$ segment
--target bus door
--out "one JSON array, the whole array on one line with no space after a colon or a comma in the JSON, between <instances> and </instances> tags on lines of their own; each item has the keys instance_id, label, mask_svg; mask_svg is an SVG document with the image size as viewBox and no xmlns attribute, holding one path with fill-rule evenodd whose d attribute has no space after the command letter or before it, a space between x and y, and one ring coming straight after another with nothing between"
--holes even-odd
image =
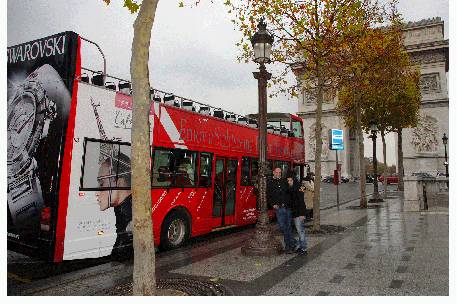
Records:
<instances>
[{"instance_id":1,"label":"bus door","mask_svg":"<svg viewBox=\"0 0 457 304\"><path fill-rule=\"evenodd\" d=\"M236 187L237 183L236 179L237 175L238 159L233 159L221 157L216 158L214 189L213 200L213 228L214 228L232 225L235 223L235 217Z\"/></svg>"}]
</instances>

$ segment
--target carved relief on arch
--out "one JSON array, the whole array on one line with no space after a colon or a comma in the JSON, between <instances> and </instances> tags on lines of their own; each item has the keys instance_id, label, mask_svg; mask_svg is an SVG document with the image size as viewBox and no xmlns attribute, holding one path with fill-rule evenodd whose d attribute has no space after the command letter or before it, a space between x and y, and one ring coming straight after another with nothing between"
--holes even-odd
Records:
<instances>
[{"instance_id":1,"label":"carved relief on arch","mask_svg":"<svg viewBox=\"0 0 457 304\"><path fill-rule=\"evenodd\" d=\"M430 50L428 51L424 51L412 53L410 55L411 60L415 63L421 65L432 63L441 62L446 62L446 58L445 54L443 50Z\"/></svg>"},{"instance_id":2,"label":"carved relief on arch","mask_svg":"<svg viewBox=\"0 0 457 304\"><path fill-rule=\"evenodd\" d=\"M431 116L427 115L421 115L417 125L414 129L413 127L411 143L415 149L417 153L424 153L436 152L438 147L438 126L437 119Z\"/></svg>"},{"instance_id":3,"label":"carved relief on arch","mask_svg":"<svg viewBox=\"0 0 457 304\"><path fill-rule=\"evenodd\" d=\"M329 129L325 124L321 123L322 129L321 133L322 143L322 148L321 159L323 160L327 160L328 158L329 151L328 136L328 131ZM315 135L315 131L316 123L314 122L309 128L309 133L308 144L309 158L311 159L315 159L316 139Z\"/></svg>"},{"instance_id":4,"label":"carved relief on arch","mask_svg":"<svg viewBox=\"0 0 457 304\"><path fill-rule=\"evenodd\" d=\"M419 85L422 93L425 93L438 92L441 90L440 85L440 80L439 73L432 73L428 74L424 74L420 76L420 80Z\"/></svg>"},{"instance_id":5,"label":"carved relief on arch","mask_svg":"<svg viewBox=\"0 0 457 304\"><path fill-rule=\"evenodd\" d=\"M324 89L323 96L323 103L326 104L331 104L335 102L335 99L337 95L337 90L334 88L329 87L329 88ZM317 100L317 89L315 88L313 89L304 90L304 103L312 104L316 104Z\"/></svg>"}]
</instances>

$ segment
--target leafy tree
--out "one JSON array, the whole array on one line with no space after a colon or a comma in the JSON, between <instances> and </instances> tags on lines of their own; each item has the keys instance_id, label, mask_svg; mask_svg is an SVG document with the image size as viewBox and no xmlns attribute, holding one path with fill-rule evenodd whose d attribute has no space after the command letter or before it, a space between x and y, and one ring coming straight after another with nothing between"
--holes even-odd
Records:
<instances>
[{"instance_id":1,"label":"leafy tree","mask_svg":"<svg viewBox=\"0 0 457 304\"><path fill-rule=\"evenodd\" d=\"M367 208L365 184L366 186L366 172L365 163L362 156L364 155L363 130L369 128L369 121L364 110L370 105L369 97L373 96L377 92L372 81L382 74L382 57L385 53L386 49L385 36L383 30L370 28L362 33L358 33L346 42L346 55L345 60L341 66L343 76L341 80L342 87L339 93L339 97L337 107L339 114L343 116L346 126L356 129L356 142L359 149L360 205L361 208ZM383 108L378 111L382 112Z\"/></svg>"},{"instance_id":2,"label":"leafy tree","mask_svg":"<svg viewBox=\"0 0 457 304\"><path fill-rule=\"evenodd\" d=\"M412 69L405 72L402 79L398 84L398 90L394 96L395 100L395 105L391 110L393 113L394 118L392 122L392 129L397 133L398 139L398 146L397 150L398 156L398 168L399 182L398 187L400 191L404 190L403 178L404 174L403 165L402 133L403 128L416 127L419 117L419 113L421 102L421 94L419 85L420 73L418 69Z\"/></svg>"},{"instance_id":3,"label":"leafy tree","mask_svg":"<svg viewBox=\"0 0 457 304\"><path fill-rule=\"evenodd\" d=\"M386 52L380 57L381 73L369 81L374 85L373 93L367 99L368 103L365 112L366 119L375 119L378 123L383 143L384 164L386 161L386 151L385 134L389 132L396 132L399 138L399 142L397 150L398 154L399 172L399 189L403 191L403 163L402 140L402 129L416 126L418 118L421 100L421 96L419 84L420 71L412 63L403 45L403 37L401 27L401 23L398 18L393 20L392 25L386 32L387 41L385 45ZM384 181L386 186L386 177Z\"/></svg>"},{"instance_id":4,"label":"leafy tree","mask_svg":"<svg viewBox=\"0 0 457 304\"><path fill-rule=\"evenodd\" d=\"M418 85L419 72L412 64L407 53L404 49L400 18L396 12L394 3L390 17L390 27L371 29L357 47L366 55L353 57L354 62L364 67L364 72L359 74L358 81L346 81L345 88L341 91L338 109L343 115L347 124L354 124L355 116L351 110L355 109L361 112L360 127L369 132L370 121L375 120L381 135L383 146L384 163L386 166L386 150L385 135L389 132L399 132L401 143L401 128L415 125L420 104L420 93ZM399 157L399 173L402 173L402 161ZM399 174L400 180L399 186L402 184L402 174ZM384 183L386 187L386 172L384 172ZM348 92L357 92L357 94L348 94ZM401 153L401 147L399 143L399 153Z\"/></svg>"},{"instance_id":5,"label":"leafy tree","mask_svg":"<svg viewBox=\"0 0 457 304\"><path fill-rule=\"evenodd\" d=\"M325 93L334 91L338 86L339 64L344 53L342 48L347 38L355 32L363 32L372 22L377 21L379 8L377 1L364 0L250 0L233 2L228 0L224 3L229 7L229 11L234 17L232 21L244 34L238 45L242 51L241 59L249 60L252 56L252 51L249 45L249 40L256 30L256 25L262 17L271 27L271 31L277 42L273 48L272 61L282 66L282 71L273 76L272 83L277 86L279 92L287 93L296 97L298 90L303 90L316 101L315 144L315 181L314 210L314 230L320 230L320 193L321 171L322 135L322 106ZM292 69L299 79L298 83L303 87L288 84L286 76Z\"/></svg>"}]
</instances>

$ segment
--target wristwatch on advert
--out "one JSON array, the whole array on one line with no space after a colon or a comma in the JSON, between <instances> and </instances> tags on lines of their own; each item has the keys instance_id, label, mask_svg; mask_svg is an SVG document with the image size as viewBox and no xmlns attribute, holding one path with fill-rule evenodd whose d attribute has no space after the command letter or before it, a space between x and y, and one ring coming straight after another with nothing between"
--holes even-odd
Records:
<instances>
[{"instance_id":1,"label":"wristwatch on advert","mask_svg":"<svg viewBox=\"0 0 457 304\"><path fill-rule=\"evenodd\" d=\"M57 72L52 66L45 64L30 74L23 83L16 87L14 93L8 101L7 122L7 161L8 183L8 205L13 223L19 226L25 224L33 217L37 217L44 204L35 155L37 147L41 139L47 136L49 123L57 117L57 104L69 107L71 100L68 90Z\"/></svg>"}]
</instances>

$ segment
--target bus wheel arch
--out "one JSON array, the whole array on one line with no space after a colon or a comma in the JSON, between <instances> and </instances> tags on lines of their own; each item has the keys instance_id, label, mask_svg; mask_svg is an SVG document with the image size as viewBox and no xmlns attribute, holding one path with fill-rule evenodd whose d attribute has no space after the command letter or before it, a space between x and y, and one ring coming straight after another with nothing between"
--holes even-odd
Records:
<instances>
[{"instance_id":1,"label":"bus wheel arch","mask_svg":"<svg viewBox=\"0 0 457 304\"><path fill-rule=\"evenodd\" d=\"M160 230L160 247L165 250L177 248L183 245L189 238L191 234L191 217L189 213L186 208L182 207L176 207L168 212L168 213L165 217Z\"/></svg>"}]
</instances>

